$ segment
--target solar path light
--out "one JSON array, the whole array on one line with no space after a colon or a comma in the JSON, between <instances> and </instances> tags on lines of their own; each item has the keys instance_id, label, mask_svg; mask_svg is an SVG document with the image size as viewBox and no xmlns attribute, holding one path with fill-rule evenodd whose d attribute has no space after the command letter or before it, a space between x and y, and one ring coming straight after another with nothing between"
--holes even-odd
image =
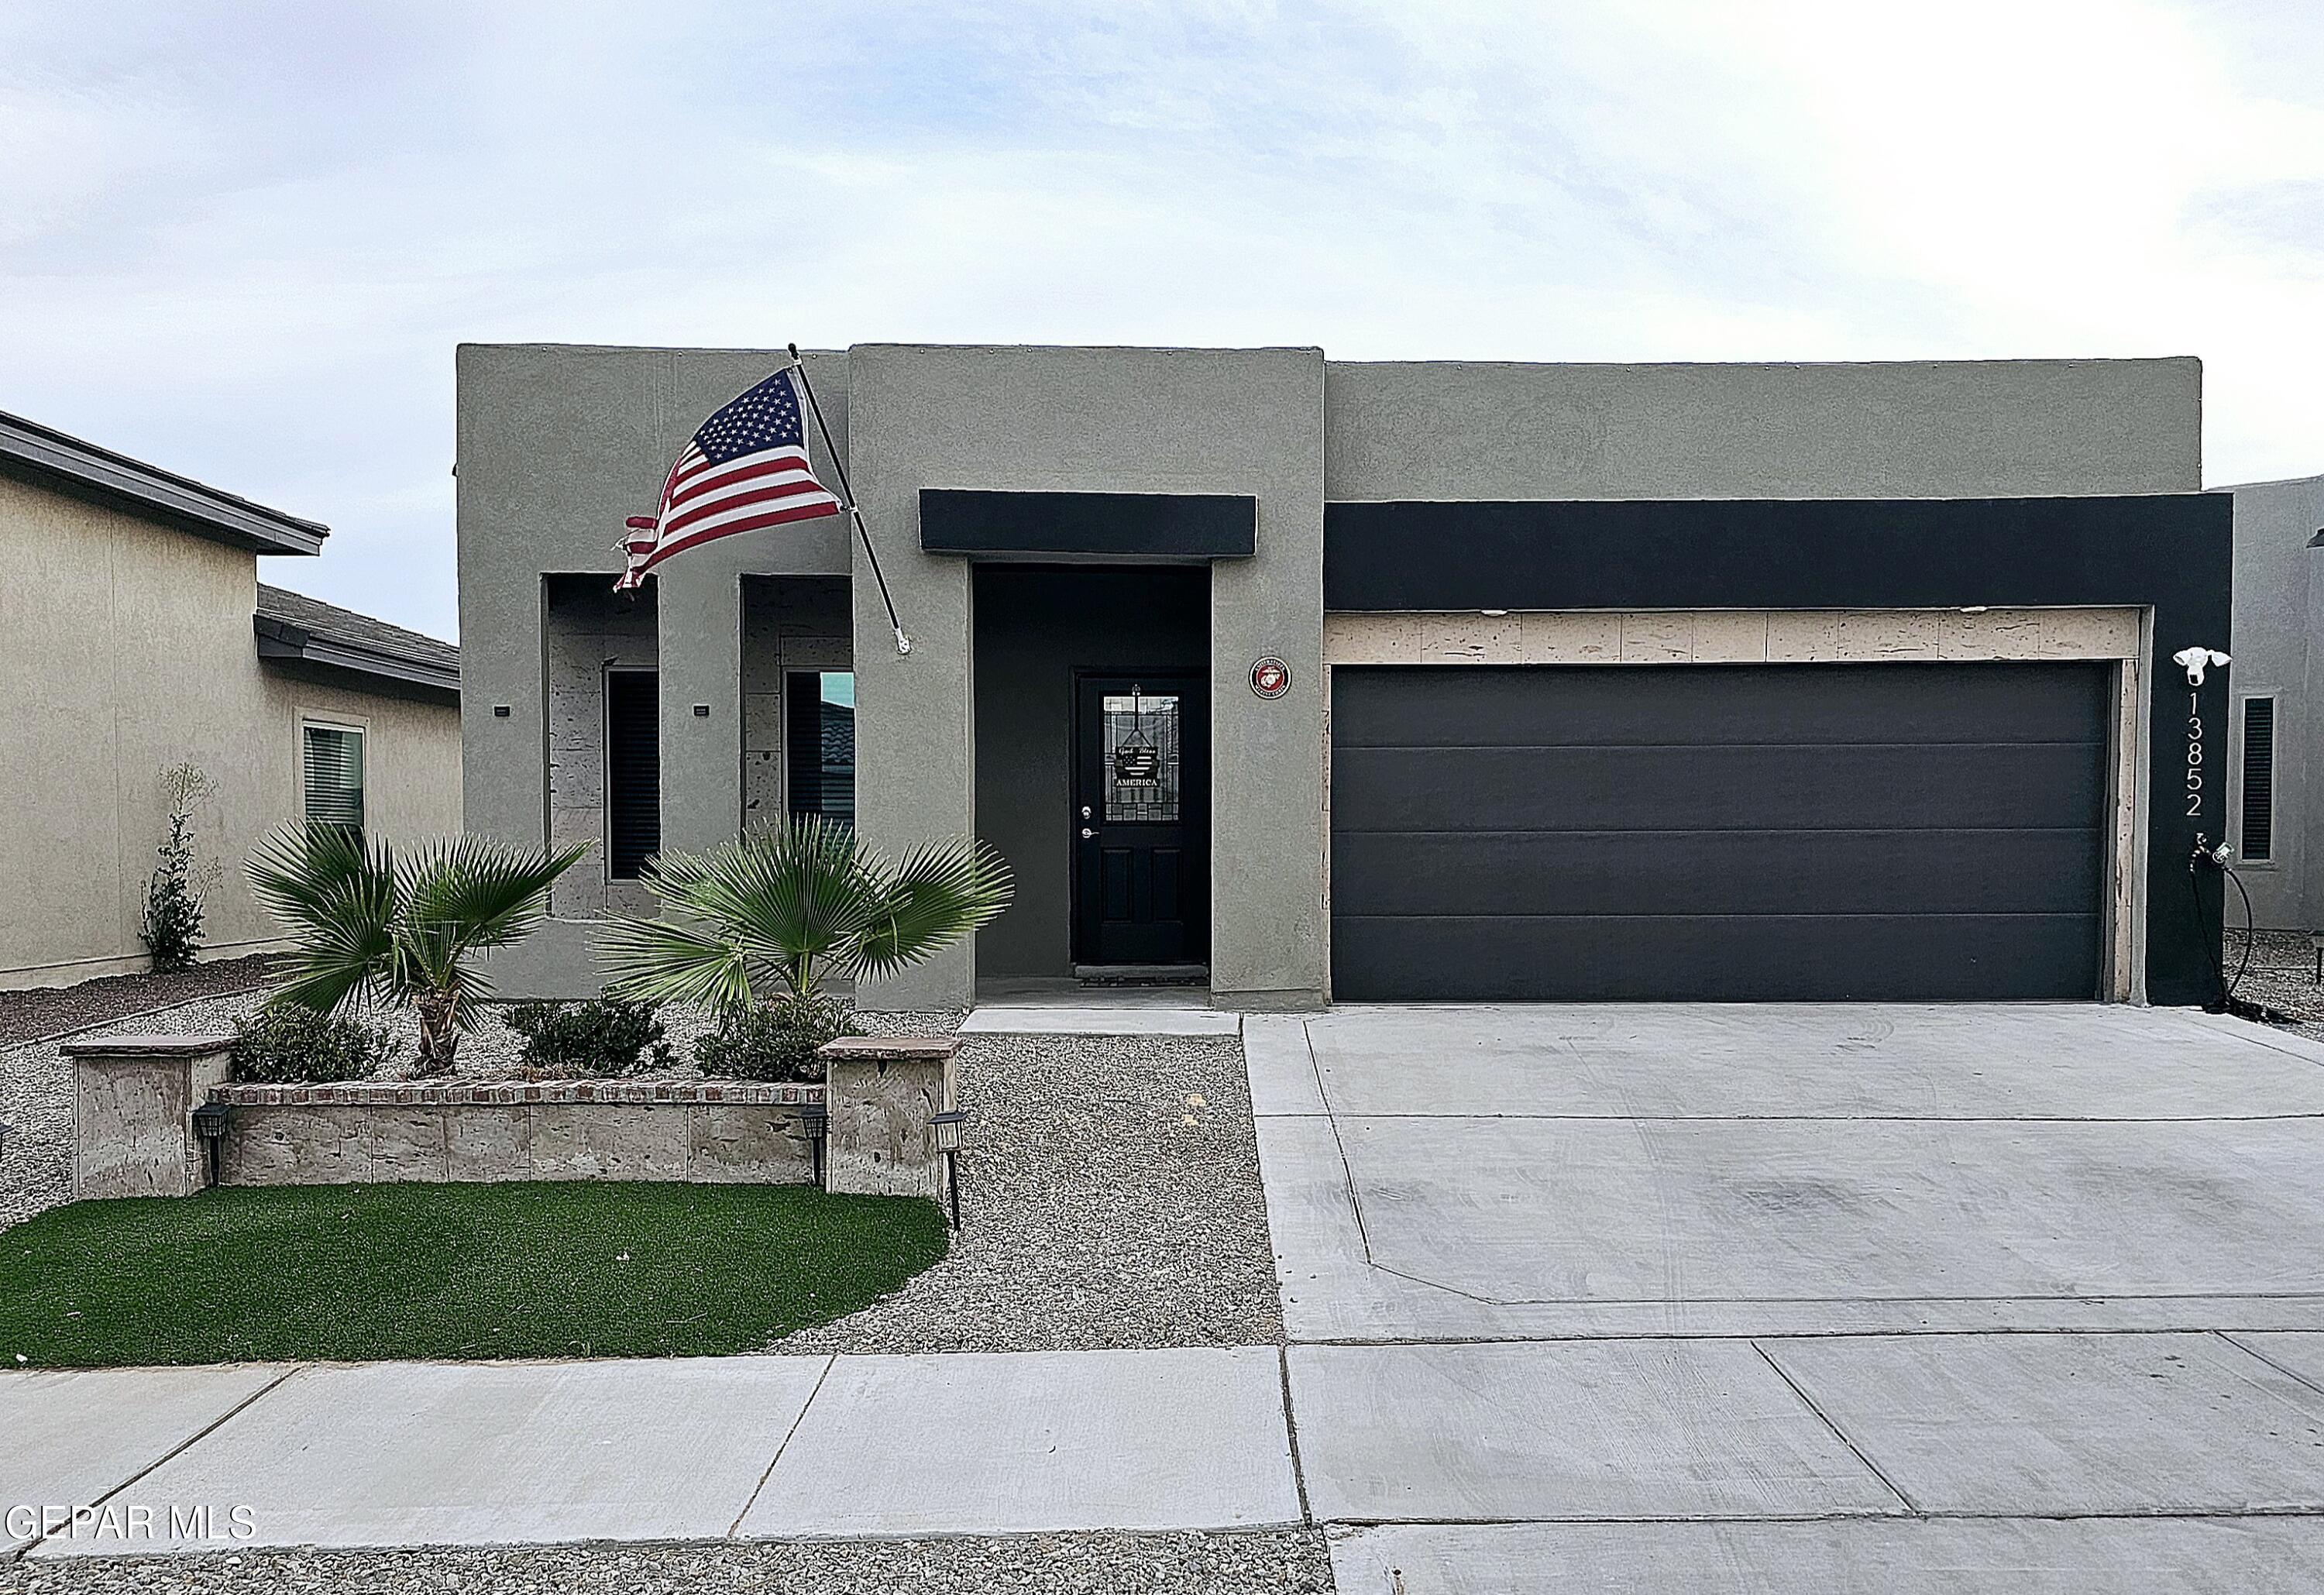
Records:
<instances>
[{"instance_id":1,"label":"solar path light","mask_svg":"<svg viewBox=\"0 0 2324 1595\"><path fill-rule=\"evenodd\" d=\"M828 1131L829 1113L827 1104L821 1101L802 1102L798 1113L800 1129L810 1148L814 1184L819 1187L824 1184L824 1154Z\"/></svg>"},{"instance_id":2,"label":"solar path light","mask_svg":"<svg viewBox=\"0 0 2324 1595\"><path fill-rule=\"evenodd\" d=\"M962 1131L967 1115L965 1111L956 1109L936 1113L930 1120L934 1150L942 1155L945 1160L952 1229L956 1232L960 1230L960 1203L956 1158L960 1149Z\"/></svg>"},{"instance_id":3,"label":"solar path light","mask_svg":"<svg viewBox=\"0 0 2324 1595\"><path fill-rule=\"evenodd\" d=\"M221 1184L223 1140L227 1131L230 1115L229 1104L212 1101L204 1102L194 1110L192 1115L193 1127L207 1148L210 1175L210 1185Z\"/></svg>"}]
</instances>

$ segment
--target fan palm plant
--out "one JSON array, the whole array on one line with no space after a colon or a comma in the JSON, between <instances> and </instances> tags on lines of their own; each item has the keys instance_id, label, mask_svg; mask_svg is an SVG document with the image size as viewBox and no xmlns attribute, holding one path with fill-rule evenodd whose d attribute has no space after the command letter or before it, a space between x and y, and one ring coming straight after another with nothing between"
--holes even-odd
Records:
<instances>
[{"instance_id":1,"label":"fan palm plant","mask_svg":"<svg viewBox=\"0 0 2324 1595\"><path fill-rule=\"evenodd\" d=\"M325 1014L368 1005L412 1007L419 1020L418 1073L438 1074L453 1066L459 1037L475 1027L476 1005L492 989L473 961L475 954L523 939L545 916L549 886L586 852L586 844L550 854L469 835L436 839L400 857L385 841L366 842L360 831L345 825L291 823L269 833L246 861L245 872L254 896L290 933L297 945L289 972L270 1000Z\"/></svg>"},{"instance_id":2,"label":"fan palm plant","mask_svg":"<svg viewBox=\"0 0 2324 1595\"><path fill-rule=\"evenodd\" d=\"M727 1016L768 1000L805 1005L816 1003L825 977L874 978L918 963L988 923L1006 908L1013 891L1008 865L989 845L966 837L926 844L893 865L861 842L852 827L808 815L700 853L663 854L648 865L644 877L669 917L615 916L603 942L608 994L637 1001L699 1001Z\"/></svg>"}]
</instances>

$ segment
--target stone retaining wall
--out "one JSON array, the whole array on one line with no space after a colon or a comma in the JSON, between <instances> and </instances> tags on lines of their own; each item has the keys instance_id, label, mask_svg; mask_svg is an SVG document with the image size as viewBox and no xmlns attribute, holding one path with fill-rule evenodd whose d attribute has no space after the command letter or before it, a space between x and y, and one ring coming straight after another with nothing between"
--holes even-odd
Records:
<instances>
[{"instance_id":1,"label":"stone retaining wall","mask_svg":"<svg viewBox=\"0 0 2324 1595\"><path fill-rule=\"evenodd\" d=\"M232 1108L222 1155L221 1184L244 1185L538 1180L645 1180L801 1185L813 1180L812 1150L801 1129L799 1108L822 1100L821 1086L586 1082L480 1085L225 1085L211 1094Z\"/></svg>"},{"instance_id":2,"label":"stone retaining wall","mask_svg":"<svg viewBox=\"0 0 2324 1595\"><path fill-rule=\"evenodd\" d=\"M218 1149L217 1183L249 1185L549 1180L624 1180L770 1184L812 1184L816 1164L805 1118L828 1104L824 1183L834 1193L936 1195L944 1187L933 1116L956 1106L953 1038L844 1037L824 1049L830 1084L587 1081L467 1084L361 1082L305 1085L248 1084L226 1080L231 1037L110 1037L66 1043L76 1071L75 1197L189 1194L212 1182L198 1111L205 1102L226 1109Z\"/></svg>"}]
</instances>

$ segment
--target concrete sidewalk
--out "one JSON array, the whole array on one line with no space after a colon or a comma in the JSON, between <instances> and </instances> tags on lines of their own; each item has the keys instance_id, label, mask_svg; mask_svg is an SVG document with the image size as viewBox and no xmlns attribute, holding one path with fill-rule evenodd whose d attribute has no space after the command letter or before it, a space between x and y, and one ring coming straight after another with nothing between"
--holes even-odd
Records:
<instances>
[{"instance_id":1,"label":"concrete sidewalk","mask_svg":"<svg viewBox=\"0 0 2324 1595\"><path fill-rule=\"evenodd\" d=\"M1280 1351L1258 1348L899 1357L770 1357L540 1364L385 1364L0 1374L0 1509L11 1512L0 1555L68 1556L242 1549L986 1534L1072 1530L1231 1528L1300 1522L1304 1514L1292 1463Z\"/></svg>"}]
</instances>

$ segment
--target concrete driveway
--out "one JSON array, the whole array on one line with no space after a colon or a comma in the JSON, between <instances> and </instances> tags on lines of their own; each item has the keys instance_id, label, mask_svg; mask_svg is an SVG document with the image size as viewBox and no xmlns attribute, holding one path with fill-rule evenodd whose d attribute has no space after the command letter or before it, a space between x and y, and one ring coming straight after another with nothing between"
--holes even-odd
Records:
<instances>
[{"instance_id":1,"label":"concrete driveway","mask_svg":"<svg viewBox=\"0 0 2324 1595\"><path fill-rule=\"evenodd\" d=\"M2324 1047L2204 1014L2085 1006L1611 1006L1344 1009L1314 1019L1251 1019L1246 1026L1265 1179L1291 1339L1287 1367L1305 1486L1315 1517L1333 1523L1342 1590L2314 1590L2324 1577Z\"/></svg>"}]
</instances>

